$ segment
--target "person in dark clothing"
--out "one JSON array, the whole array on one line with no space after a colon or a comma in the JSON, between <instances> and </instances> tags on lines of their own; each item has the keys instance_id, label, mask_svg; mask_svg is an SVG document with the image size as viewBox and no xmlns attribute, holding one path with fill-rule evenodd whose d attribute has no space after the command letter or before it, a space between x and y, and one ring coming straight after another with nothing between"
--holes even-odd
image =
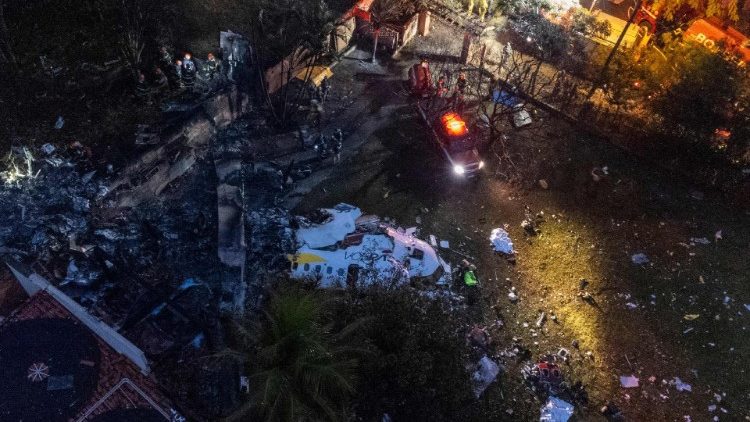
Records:
<instances>
[{"instance_id":1,"label":"person in dark clothing","mask_svg":"<svg viewBox=\"0 0 750 422\"><path fill-rule=\"evenodd\" d=\"M218 71L218 63L213 53L208 53L207 59L203 65L203 69L206 80L213 80L213 79Z\"/></svg>"},{"instance_id":2,"label":"person in dark clothing","mask_svg":"<svg viewBox=\"0 0 750 422\"><path fill-rule=\"evenodd\" d=\"M446 77L443 75L441 75L438 80L436 87L436 93L435 93L438 98L444 98L447 94L448 90L447 86Z\"/></svg>"},{"instance_id":3,"label":"person in dark clothing","mask_svg":"<svg viewBox=\"0 0 750 422\"><path fill-rule=\"evenodd\" d=\"M178 59L179 60L176 60L172 67L175 76L176 86L176 87L180 89L184 87L182 77L182 61Z\"/></svg>"},{"instance_id":4,"label":"person in dark clothing","mask_svg":"<svg viewBox=\"0 0 750 422\"><path fill-rule=\"evenodd\" d=\"M464 95L467 87L468 82L467 84L466 76L464 72L460 72L456 84L456 90L460 92L463 96Z\"/></svg>"},{"instance_id":5,"label":"person in dark clothing","mask_svg":"<svg viewBox=\"0 0 750 422\"><path fill-rule=\"evenodd\" d=\"M192 55L190 53L186 53L182 62L182 67L181 71L182 75L182 80L186 88L190 88L195 84L196 71L197 71L195 63L192 59Z\"/></svg>"},{"instance_id":6,"label":"person in dark clothing","mask_svg":"<svg viewBox=\"0 0 750 422\"><path fill-rule=\"evenodd\" d=\"M326 99L331 89L330 82L327 77L323 77L320 87L321 94L320 99L321 97L321 102L325 102Z\"/></svg>"},{"instance_id":7,"label":"person in dark clothing","mask_svg":"<svg viewBox=\"0 0 750 422\"><path fill-rule=\"evenodd\" d=\"M340 156L343 145L343 132L339 127L335 132L332 138L333 144L331 149L333 156L333 163L336 164L340 162Z\"/></svg>"},{"instance_id":8,"label":"person in dark clothing","mask_svg":"<svg viewBox=\"0 0 750 422\"><path fill-rule=\"evenodd\" d=\"M157 67L154 72L154 89L159 96L163 96L167 94L169 90L169 83L167 77L164 73L160 67Z\"/></svg>"},{"instance_id":9,"label":"person in dark clothing","mask_svg":"<svg viewBox=\"0 0 750 422\"><path fill-rule=\"evenodd\" d=\"M142 102L147 104L152 102L150 97L151 91L145 76L142 72L138 72L138 75L136 85L136 97Z\"/></svg>"}]
</instances>

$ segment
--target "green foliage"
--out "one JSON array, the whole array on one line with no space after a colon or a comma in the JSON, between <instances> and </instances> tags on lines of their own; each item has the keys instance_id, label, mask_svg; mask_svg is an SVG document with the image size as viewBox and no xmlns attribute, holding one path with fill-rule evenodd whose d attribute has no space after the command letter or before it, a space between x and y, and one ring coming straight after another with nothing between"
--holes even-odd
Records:
<instances>
[{"instance_id":1,"label":"green foliage","mask_svg":"<svg viewBox=\"0 0 750 422\"><path fill-rule=\"evenodd\" d=\"M587 10L583 8L577 8L572 10L569 16L569 21L570 29L587 37L594 37L605 38L609 36L612 30L610 22L602 19L598 19Z\"/></svg>"},{"instance_id":2,"label":"green foliage","mask_svg":"<svg viewBox=\"0 0 750 422\"><path fill-rule=\"evenodd\" d=\"M375 18L383 22L393 22L397 23L412 15L417 11L419 4L419 0L375 0L371 7L371 12Z\"/></svg>"},{"instance_id":3,"label":"green foliage","mask_svg":"<svg viewBox=\"0 0 750 422\"><path fill-rule=\"evenodd\" d=\"M548 10L552 9L552 2L545 0L497 0L500 2L498 6L501 12L506 15L519 15L532 13L537 15L540 10Z\"/></svg>"},{"instance_id":4,"label":"green foliage","mask_svg":"<svg viewBox=\"0 0 750 422\"><path fill-rule=\"evenodd\" d=\"M738 10L738 0L656 0L654 6L655 9L660 11L667 19L671 19L686 9L691 9L695 11L699 14L706 17L715 16L736 21L739 19Z\"/></svg>"},{"instance_id":5,"label":"green foliage","mask_svg":"<svg viewBox=\"0 0 750 422\"><path fill-rule=\"evenodd\" d=\"M667 88L654 100L653 106L655 110L666 118L700 134L712 133L717 127L725 126L727 119L727 110L739 89L739 82L743 76L737 66L726 59L721 52L713 52L694 44L686 44L679 45L668 53L668 61L654 70L656 74L662 73L666 76L660 83Z\"/></svg>"},{"instance_id":6,"label":"green foliage","mask_svg":"<svg viewBox=\"0 0 750 422\"><path fill-rule=\"evenodd\" d=\"M252 415L252 420L277 421L333 421L341 419L355 386L355 372L358 362L357 357L365 350L355 346L354 336L360 332L363 321L357 320L344 326L334 326L327 311L329 304L323 300L320 292L303 290L297 287L289 286L281 289L272 296L261 319L248 327L238 327L240 343L246 354L251 372L251 400L230 420L236 420L248 415Z\"/></svg>"},{"instance_id":7,"label":"green foliage","mask_svg":"<svg viewBox=\"0 0 750 422\"><path fill-rule=\"evenodd\" d=\"M442 300L427 298L408 288L393 290L371 288L343 303L339 319L346 321L366 317L370 319L369 340L377 352L374 357L363 362L362 377L356 400L356 413L364 420L379 420L383 413L388 413L396 420L413 420L446 421L465 419L465 406L473 400L469 376L464 365L469 361L463 335L466 322L459 312L452 312Z\"/></svg>"}]
</instances>

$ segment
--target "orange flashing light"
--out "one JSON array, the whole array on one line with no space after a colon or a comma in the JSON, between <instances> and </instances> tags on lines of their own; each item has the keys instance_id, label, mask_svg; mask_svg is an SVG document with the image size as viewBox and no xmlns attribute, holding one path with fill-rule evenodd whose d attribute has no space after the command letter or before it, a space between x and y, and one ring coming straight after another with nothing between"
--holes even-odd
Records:
<instances>
[{"instance_id":1,"label":"orange flashing light","mask_svg":"<svg viewBox=\"0 0 750 422\"><path fill-rule=\"evenodd\" d=\"M453 112L449 112L442 116L441 121L449 135L456 136L460 136L465 135L468 133L465 121L457 114Z\"/></svg>"}]
</instances>

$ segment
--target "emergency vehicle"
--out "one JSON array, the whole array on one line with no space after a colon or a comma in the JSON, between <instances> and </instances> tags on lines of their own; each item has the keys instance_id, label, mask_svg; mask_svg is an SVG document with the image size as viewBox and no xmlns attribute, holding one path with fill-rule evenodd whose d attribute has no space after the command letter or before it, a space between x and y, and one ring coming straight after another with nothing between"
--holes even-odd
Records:
<instances>
[{"instance_id":1,"label":"emergency vehicle","mask_svg":"<svg viewBox=\"0 0 750 422\"><path fill-rule=\"evenodd\" d=\"M443 105L446 99L440 98L433 99L420 101L417 106L419 112L430 131L429 137L434 146L437 147L446 160L455 175L470 178L478 176L485 164L482 160L477 149L477 139L470 131L465 121L458 113Z\"/></svg>"}]
</instances>

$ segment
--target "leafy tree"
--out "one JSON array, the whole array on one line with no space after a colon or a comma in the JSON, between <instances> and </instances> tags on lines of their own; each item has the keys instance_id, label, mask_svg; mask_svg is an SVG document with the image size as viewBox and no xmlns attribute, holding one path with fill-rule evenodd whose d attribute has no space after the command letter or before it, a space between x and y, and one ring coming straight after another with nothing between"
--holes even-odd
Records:
<instances>
[{"instance_id":1,"label":"leafy tree","mask_svg":"<svg viewBox=\"0 0 750 422\"><path fill-rule=\"evenodd\" d=\"M334 421L342 419L347 404L355 389L355 371L362 348L354 346L353 338L362 328L364 320L356 320L348 325L337 327L331 320L327 311L329 304L323 300L321 293L288 286L276 292L272 297L259 321L245 326L237 326L241 350L246 354L251 372L251 396L249 401L228 420L238 420L251 415L252 420L277 421Z\"/></svg>"},{"instance_id":2,"label":"leafy tree","mask_svg":"<svg viewBox=\"0 0 750 422\"><path fill-rule=\"evenodd\" d=\"M295 109L302 93L302 86L295 90L289 83L301 69L307 69L305 76L305 84L309 83L311 67L328 51L330 35L334 32L335 23L338 16L332 13L325 0L260 0L254 4L256 8L250 17L252 30L251 38L255 55L259 65L259 78L269 110L277 124L285 126ZM264 70L283 61L284 63L281 76L285 82L281 89L272 96L268 93Z\"/></svg>"},{"instance_id":3,"label":"leafy tree","mask_svg":"<svg viewBox=\"0 0 750 422\"><path fill-rule=\"evenodd\" d=\"M656 0L653 7L658 10L669 20L687 8L694 10L699 14L706 17L715 16L730 19L736 21L739 19L738 10L738 0Z\"/></svg>"},{"instance_id":4,"label":"leafy tree","mask_svg":"<svg viewBox=\"0 0 750 422\"><path fill-rule=\"evenodd\" d=\"M147 44L165 36L166 29L171 27L176 15L174 4L170 1L130 0L92 0L90 4L91 10L99 17L102 30L109 31L111 37L115 42L119 55L129 66L134 73L139 69L143 60L143 53Z\"/></svg>"},{"instance_id":5,"label":"leafy tree","mask_svg":"<svg viewBox=\"0 0 750 422\"><path fill-rule=\"evenodd\" d=\"M680 45L670 52L669 61L661 65L672 69L662 83L666 88L655 100L653 105L656 111L666 118L702 135L710 134L717 128L725 125L728 117L727 110L739 89L741 76L739 68L731 62L720 52L712 52L707 49L689 43Z\"/></svg>"},{"instance_id":6,"label":"leafy tree","mask_svg":"<svg viewBox=\"0 0 750 422\"><path fill-rule=\"evenodd\" d=\"M356 415L363 420L378 420L387 412L394 420L415 421L449 421L467 419L468 406L473 400L470 378L465 366L470 361L464 338L465 316L460 312L451 311L449 301L438 298L429 298L407 287L391 290L378 287L374 287L354 292L349 299L339 303L339 319L346 321L365 317L369 318L368 340L376 351L374 357L362 361L362 376L355 402Z\"/></svg>"}]
</instances>

